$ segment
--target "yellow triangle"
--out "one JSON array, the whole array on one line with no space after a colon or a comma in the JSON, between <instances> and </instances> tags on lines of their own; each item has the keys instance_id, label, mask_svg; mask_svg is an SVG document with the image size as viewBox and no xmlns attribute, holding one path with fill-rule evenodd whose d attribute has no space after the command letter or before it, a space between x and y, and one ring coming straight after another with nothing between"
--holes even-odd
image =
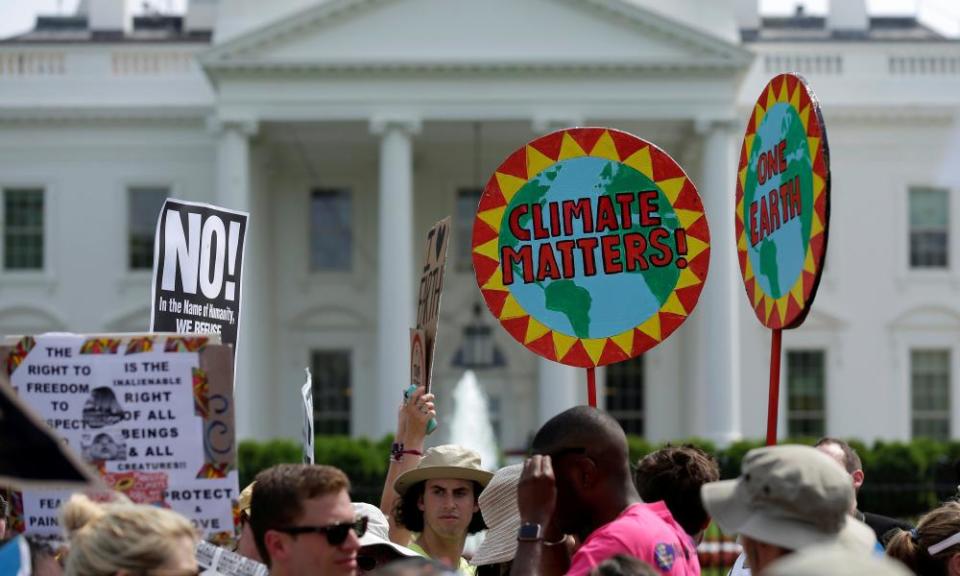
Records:
<instances>
[{"instance_id":1,"label":"yellow triangle","mask_svg":"<svg viewBox=\"0 0 960 576\"><path fill-rule=\"evenodd\" d=\"M753 305L755 309L765 297L762 289L758 282L754 281L755 284L754 289L754 298Z\"/></svg>"},{"instance_id":2,"label":"yellow triangle","mask_svg":"<svg viewBox=\"0 0 960 576\"><path fill-rule=\"evenodd\" d=\"M816 157L820 143L821 139L817 137L807 137L808 145L811 161Z\"/></svg>"},{"instance_id":3,"label":"yellow triangle","mask_svg":"<svg viewBox=\"0 0 960 576\"><path fill-rule=\"evenodd\" d=\"M760 126L763 118L766 112L764 108L758 103L755 107L754 113L755 117L755 130ZM748 148L748 155L750 151Z\"/></svg>"},{"instance_id":4,"label":"yellow triangle","mask_svg":"<svg viewBox=\"0 0 960 576\"><path fill-rule=\"evenodd\" d=\"M473 252L474 253L483 255L493 260L499 260L499 238L494 238L487 242L478 246L474 247ZM689 244L689 237L688 239L688 246Z\"/></svg>"},{"instance_id":5,"label":"yellow triangle","mask_svg":"<svg viewBox=\"0 0 960 576\"><path fill-rule=\"evenodd\" d=\"M593 339L588 338L581 340L586 350L594 365L596 365L602 353L606 340L605 338Z\"/></svg>"},{"instance_id":6,"label":"yellow triangle","mask_svg":"<svg viewBox=\"0 0 960 576\"><path fill-rule=\"evenodd\" d=\"M555 161L551 159L532 146L526 146L526 155L527 173L530 178L533 178L547 168L555 164Z\"/></svg>"},{"instance_id":7,"label":"yellow triangle","mask_svg":"<svg viewBox=\"0 0 960 576\"><path fill-rule=\"evenodd\" d=\"M497 179L500 189L507 203L511 201L513 197L522 186L526 184L526 180L510 175L497 172L495 175Z\"/></svg>"},{"instance_id":8,"label":"yellow triangle","mask_svg":"<svg viewBox=\"0 0 960 576\"><path fill-rule=\"evenodd\" d=\"M619 162L620 158L618 152L610 134L609 131L604 131L589 154L590 156L606 158L615 161Z\"/></svg>"},{"instance_id":9,"label":"yellow triangle","mask_svg":"<svg viewBox=\"0 0 960 576\"><path fill-rule=\"evenodd\" d=\"M774 93L772 83L768 85L768 88L765 109L770 110L772 106L777 103L776 95Z\"/></svg>"},{"instance_id":10,"label":"yellow triangle","mask_svg":"<svg viewBox=\"0 0 960 576\"><path fill-rule=\"evenodd\" d=\"M686 181L684 176L658 181L656 183L667 197L671 204L675 203L681 189Z\"/></svg>"},{"instance_id":11,"label":"yellow triangle","mask_svg":"<svg viewBox=\"0 0 960 576\"><path fill-rule=\"evenodd\" d=\"M803 280L802 275L795 283L790 293L798 307L801 309L803 308Z\"/></svg>"},{"instance_id":12,"label":"yellow triangle","mask_svg":"<svg viewBox=\"0 0 960 576\"><path fill-rule=\"evenodd\" d=\"M737 204L735 211L736 209L736 214L738 218L742 219L744 202L744 196L741 196L738 201Z\"/></svg>"},{"instance_id":13,"label":"yellow triangle","mask_svg":"<svg viewBox=\"0 0 960 576\"><path fill-rule=\"evenodd\" d=\"M794 90L790 97L789 103L793 107L795 111L799 111L800 105L800 92L802 88L802 83L798 82L797 83Z\"/></svg>"},{"instance_id":14,"label":"yellow triangle","mask_svg":"<svg viewBox=\"0 0 960 576\"><path fill-rule=\"evenodd\" d=\"M765 323L769 323L771 315L772 310L774 306L774 300L770 297L764 297Z\"/></svg>"},{"instance_id":15,"label":"yellow triangle","mask_svg":"<svg viewBox=\"0 0 960 576\"><path fill-rule=\"evenodd\" d=\"M739 238L738 237L737 247L739 251L745 251L747 248L746 234L741 234Z\"/></svg>"},{"instance_id":16,"label":"yellow triangle","mask_svg":"<svg viewBox=\"0 0 960 576\"><path fill-rule=\"evenodd\" d=\"M688 316L688 311L683 306L675 292L673 292L668 297L661 309L662 312L667 312L684 316Z\"/></svg>"},{"instance_id":17,"label":"yellow triangle","mask_svg":"<svg viewBox=\"0 0 960 576\"><path fill-rule=\"evenodd\" d=\"M516 300L512 294L510 294L506 297L503 308L501 311L500 319L503 320L522 317L528 315L526 313Z\"/></svg>"},{"instance_id":18,"label":"yellow triangle","mask_svg":"<svg viewBox=\"0 0 960 576\"><path fill-rule=\"evenodd\" d=\"M779 103L780 102L785 103L789 101L789 98L787 90L787 83L785 79L781 85L781 89L777 99Z\"/></svg>"},{"instance_id":19,"label":"yellow triangle","mask_svg":"<svg viewBox=\"0 0 960 576\"><path fill-rule=\"evenodd\" d=\"M632 328L622 333L611 337L613 341L623 352L629 356L631 355L634 338L634 331Z\"/></svg>"},{"instance_id":20,"label":"yellow triangle","mask_svg":"<svg viewBox=\"0 0 960 576\"><path fill-rule=\"evenodd\" d=\"M813 197L815 201L820 197L825 189L825 182L823 178L815 172L813 174Z\"/></svg>"},{"instance_id":21,"label":"yellow triangle","mask_svg":"<svg viewBox=\"0 0 960 576\"><path fill-rule=\"evenodd\" d=\"M531 316L529 321L527 331L524 340L524 344L528 344L540 338L545 334L551 330Z\"/></svg>"},{"instance_id":22,"label":"yellow triangle","mask_svg":"<svg viewBox=\"0 0 960 576\"><path fill-rule=\"evenodd\" d=\"M819 216L816 211L813 211L812 217L811 232L811 238L823 232L824 229L823 224Z\"/></svg>"},{"instance_id":23,"label":"yellow triangle","mask_svg":"<svg viewBox=\"0 0 960 576\"><path fill-rule=\"evenodd\" d=\"M745 281L749 281L754 278L754 273L752 269L752 263L748 254L745 260L745 264L744 277Z\"/></svg>"},{"instance_id":24,"label":"yellow triangle","mask_svg":"<svg viewBox=\"0 0 960 576\"><path fill-rule=\"evenodd\" d=\"M804 131L807 132L808 128L810 112L810 106L808 105L802 109L799 114Z\"/></svg>"},{"instance_id":25,"label":"yellow triangle","mask_svg":"<svg viewBox=\"0 0 960 576\"><path fill-rule=\"evenodd\" d=\"M805 257L804 266L804 270L810 273L815 273L816 269L813 255L812 250L808 249Z\"/></svg>"},{"instance_id":26,"label":"yellow triangle","mask_svg":"<svg viewBox=\"0 0 960 576\"><path fill-rule=\"evenodd\" d=\"M505 212L506 206L492 209L477 213L477 217L489 225L493 230L498 231L500 230L504 212Z\"/></svg>"},{"instance_id":27,"label":"yellow triangle","mask_svg":"<svg viewBox=\"0 0 960 576\"><path fill-rule=\"evenodd\" d=\"M660 324L659 313L654 313L650 318L639 326L638 329L658 342L661 341L661 328Z\"/></svg>"},{"instance_id":28,"label":"yellow triangle","mask_svg":"<svg viewBox=\"0 0 960 576\"><path fill-rule=\"evenodd\" d=\"M696 211L681 209L675 209L675 212L683 228L689 228L701 218L704 216L703 211Z\"/></svg>"},{"instance_id":29,"label":"yellow triangle","mask_svg":"<svg viewBox=\"0 0 960 576\"><path fill-rule=\"evenodd\" d=\"M702 282L690 268L683 268L680 273L675 288L677 290L701 284Z\"/></svg>"},{"instance_id":30,"label":"yellow triangle","mask_svg":"<svg viewBox=\"0 0 960 576\"><path fill-rule=\"evenodd\" d=\"M785 295L777 300L776 303L779 314L781 320L781 324L785 322L786 316L786 312L789 295Z\"/></svg>"},{"instance_id":31,"label":"yellow triangle","mask_svg":"<svg viewBox=\"0 0 960 576\"><path fill-rule=\"evenodd\" d=\"M559 360L564 357L577 340L577 338L573 337L554 331L553 336L554 344L556 352L556 356Z\"/></svg>"},{"instance_id":32,"label":"yellow triangle","mask_svg":"<svg viewBox=\"0 0 960 576\"><path fill-rule=\"evenodd\" d=\"M748 167L746 166L739 171L738 175L741 188L746 189L746 178ZM742 199L737 209L738 213L742 214Z\"/></svg>"},{"instance_id":33,"label":"yellow triangle","mask_svg":"<svg viewBox=\"0 0 960 576\"><path fill-rule=\"evenodd\" d=\"M706 242L687 234L687 244L688 250L687 257L688 261L692 261L709 246Z\"/></svg>"},{"instance_id":34,"label":"yellow triangle","mask_svg":"<svg viewBox=\"0 0 960 576\"><path fill-rule=\"evenodd\" d=\"M756 136L755 132L745 136L745 144L746 154L749 161L752 150L753 144Z\"/></svg>"},{"instance_id":35,"label":"yellow triangle","mask_svg":"<svg viewBox=\"0 0 960 576\"><path fill-rule=\"evenodd\" d=\"M491 290L506 291L507 289L503 283L502 274L502 268L498 266L482 288L486 290Z\"/></svg>"},{"instance_id":36,"label":"yellow triangle","mask_svg":"<svg viewBox=\"0 0 960 576\"><path fill-rule=\"evenodd\" d=\"M641 173L649 177L652 175L652 162L649 147L647 146L637 151L624 161L625 164L635 169Z\"/></svg>"},{"instance_id":37,"label":"yellow triangle","mask_svg":"<svg viewBox=\"0 0 960 576\"><path fill-rule=\"evenodd\" d=\"M568 133L564 133L562 140L560 152L558 159L558 161L570 158L585 156L586 154L580 146Z\"/></svg>"}]
</instances>

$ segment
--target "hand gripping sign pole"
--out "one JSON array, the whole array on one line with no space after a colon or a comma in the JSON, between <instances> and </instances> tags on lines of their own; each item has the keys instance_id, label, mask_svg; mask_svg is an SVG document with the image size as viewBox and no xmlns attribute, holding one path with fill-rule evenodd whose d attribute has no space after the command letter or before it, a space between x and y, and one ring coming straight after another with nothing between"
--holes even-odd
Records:
<instances>
[{"instance_id":1,"label":"hand gripping sign pole","mask_svg":"<svg viewBox=\"0 0 960 576\"><path fill-rule=\"evenodd\" d=\"M826 252L830 202L829 153L825 128L818 101L804 79L797 74L781 74L772 79L763 90L748 121L740 154L737 177L735 223L740 268L749 302L761 323L772 330L767 435L767 445L776 444L778 417L782 330L800 326L811 308L820 281Z\"/></svg>"},{"instance_id":2,"label":"hand gripping sign pole","mask_svg":"<svg viewBox=\"0 0 960 576\"><path fill-rule=\"evenodd\" d=\"M555 362L587 369L589 405L596 406L595 368L637 357L663 341L684 322L696 305L708 271L710 239L706 216L696 188L681 167L657 146L625 132L604 128L572 128L549 133L516 150L498 167L481 196L473 227L472 252L477 281L487 306L507 332L530 351Z\"/></svg>"}]
</instances>

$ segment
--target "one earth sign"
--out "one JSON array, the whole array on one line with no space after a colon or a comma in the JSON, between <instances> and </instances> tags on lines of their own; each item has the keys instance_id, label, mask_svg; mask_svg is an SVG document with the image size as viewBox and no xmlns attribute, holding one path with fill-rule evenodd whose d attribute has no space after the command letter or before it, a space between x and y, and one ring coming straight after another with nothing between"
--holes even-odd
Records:
<instances>
[{"instance_id":1,"label":"one earth sign","mask_svg":"<svg viewBox=\"0 0 960 576\"><path fill-rule=\"evenodd\" d=\"M515 151L498 167L481 196L473 228L473 261L478 283L487 305L509 334L536 354L572 366L590 368L630 359L659 344L681 325L695 308L709 268L710 238L706 216L696 187L673 159L653 144L627 133L607 128L576 128L552 132Z\"/></svg>"},{"instance_id":2,"label":"one earth sign","mask_svg":"<svg viewBox=\"0 0 960 576\"><path fill-rule=\"evenodd\" d=\"M739 262L749 301L761 323L771 329L795 328L802 323L814 299L820 278L826 250L830 184L827 138L818 102L802 77L792 74L781 74L770 81L763 91L749 119L740 154L737 183L735 221Z\"/></svg>"}]
</instances>

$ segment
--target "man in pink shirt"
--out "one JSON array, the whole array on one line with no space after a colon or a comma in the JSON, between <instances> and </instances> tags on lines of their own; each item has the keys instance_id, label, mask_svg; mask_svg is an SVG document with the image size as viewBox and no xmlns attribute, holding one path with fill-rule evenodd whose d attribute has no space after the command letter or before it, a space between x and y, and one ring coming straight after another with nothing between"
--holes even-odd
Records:
<instances>
[{"instance_id":1,"label":"man in pink shirt","mask_svg":"<svg viewBox=\"0 0 960 576\"><path fill-rule=\"evenodd\" d=\"M576 576L586 575L594 567L614 555L625 554L644 560L662 574L691 576L701 574L694 541L674 519L664 503L645 504L641 501L630 474L626 438L620 425L606 413L592 408L581 406L566 411L549 420L538 432L533 443L534 456L526 461L518 490L518 503L522 525L518 535L519 545L511 574L515 576L568 574ZM583 543L570 559L565 544L567 534L576 534Z\"/></svg>"}]
</instances>

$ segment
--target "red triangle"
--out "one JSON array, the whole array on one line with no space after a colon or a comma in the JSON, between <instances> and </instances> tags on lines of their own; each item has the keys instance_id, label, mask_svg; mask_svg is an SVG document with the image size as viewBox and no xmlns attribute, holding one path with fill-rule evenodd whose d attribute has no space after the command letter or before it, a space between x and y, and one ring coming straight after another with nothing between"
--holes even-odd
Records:
<instances>
[{"instance_id":1,"label":"red triangle","mask_svg":"<svg viewBox=\"0 0 960 576\"><path fill-rule=\"evenodd\" d=\"M784 325L779 315L779 309L775 304L772 309L769 324L770 329L782 329Z\"/></svg>"},{"instance_id":2,"label":"red triangle","mask_svg":"<svg viewBox=\"0 0 960 576\"><path fill-rule=\"evenodd\" d=\"M788 97L792 95L799 81L795 75L790 74L786 76L787 85L788 93Z\"/></svg>"},{"instance_id":3,"label":"red triangle","mask_svg":"<svg viewBox=\"0 0 960 576\"><path fill-rule=\"evenodd\" d=\"M773 89L774 95L778 98L784 82L786 79L785 75L782 74L775 77L771 82Z\"/></svg>"},{"instance_id":4,"label":"red triangle","mask_svg":"<svg viewBox=\"0 0 960 576\"><path fill-rule=\"evenodd\" d=\"M486 243L493 239L498 237L498 233L484 221L478 218L473 221L474 223L472 237L472 242L471 246L475 247Z\"/></svg>"},{"instance_id":5,"label":"red triangle","mask_svg":"<svg viewBox=\"0 0 960 576\"><path fill-rule=\"evenodd\" d=\"M483 296L488 307L496 318L499 318L503 308L506 299L509 294L507 291L487 290L481 290Z\"/></svg>"},{"instance_id":6,"label":"red triangle","mask_svg":"<svg viewBox=\"0 0 960 576\"><path fill-rule=\"evenodd\" d=\"M738 257L741 274L745 276L745 271L746 265L747 255L746 251L738 251Z\"/></svg>"},{"instance_id":7,"label":"red triangle","mask_svg":"<svg viewBox=\"0 0 960 576\"><path fill-rule=\"evenodd\" d=\"M562 359L563 364L587 368L595 366L582 343L582 341L578 339Z\"/></svg>"},{"instance_id":8,"label":"red triangle","mask_svg":"<svg viewBox=\"0 0 960 576\"><path fill-rule=\"evenodd\" d=\"M709 259L710 249L707 248L693 259L694 260L688 262L688 268L696 274L696 276L702 280L706 279L709 267Z\"/></svg>"},{"instance_id":9,"label":"red triangle","mask_svg":"<svg viewBox=\"0 0 960 576\"><path fill-rule=\"evenodd\" d=\"M750 112L747 125L745 132L745 136L751 134L755 134L756 130L756 115L755 110L757 108L753 107ZM766 96L761 96L762 99ZM751 151L747 151L748 153Z\"/></svg>"},{"instance_id":10,"label":"red triangle","mask_svg":"<svg viewBox=\"0 0 960 576\"><path fill-rule=\"evenodd\" d=\"M812 103L807 90L807 88L804 84L801 89L799 100L799 104L798 113L808 106L811 106L810 115L810 121L814 121L813 117L816 113L812 106Z\"/></svg>"},{"instance_id":11,"label":"red triangle","mask_svg":"<svg viewBox=\"0 0 960 576\"><path fill-rule=\"evenodd\" d=\"M699 211L703 211L703 206L695 185L687 178L673 205L675 209L681 209Z\"/></svg>"},{"instance_id":12,"label":"red triangle","mask_svg":"<svg viewBox=\"0 0 960 576\"><path fill-rule=\"evenodd\" d=\"M623 361L629 359L628 355L623 351L611 340L607 340L599 360L598 365L606 365Z\"/></svg>"},{"instance_id":13,"label":"red triangle","mask_svg":"<svg viewBox=\"0 0 960 576\"><path fill-rule=\"evenodd\" d=\"M548 332L541 337L528 344L527 347L539 355L551 360L556 361L556 351L551 332Z\"/></svg>"},{"instance_id":14,"label":"red triangle","mask_svg":"<svg viewBox=\"0 0 960 576\"><path fill-rule=\"evenodd\" d=\"M749 280L744 283L746 291L748 298L748 302L752 305L755 295L755 280Z\"/></svg>"},{"instance_id":15,"label":"red triangle","mask_svg":"<svg viewBox=\"0 0 960 576\"><path fill-rule=\"evenodd\" d=\"M810 243L814 257L815 264L818 268L822 263L822 258L824 246L824 234L821 233L811 238Z\"/></svg>"},{"instance_id":16,"label":"red triangle","mask_svg":"<svg viewBox=\"0 0 960 576\"><path fill-rule=\"evenodd\" d=\"M815 279L815 275L808 272L804 271L802 272L803 286L804 299L806 302L810 298L814 284Z\"/></svg>"},{"instance_id":17,"label":"red triangle","mask_svg":"<svg viewBox=\"0 0 960 576\"><path fill-rule=\"evenodd\" d=\"M801 308L795 302L794 298L790 297L788 299L786 315L788 317L785 319L787 325L791 325L798 318L802 312Z\"/></svg>"},{"instance_id":18,"label":"red triangle","mask_svg":"<svg viewBox=\"0 0 960 576\"><path fill-rule=\"evenodd\" d=\"M746 143L745 139L741 146L740 156L738 168L738 172L747 166L748 160L748 152L746 149Z\"/></svg>"},{"instance_id":19,"label":"red triangle","mask_svg":"<svg viewBox=\"0 0 960 576\"><path fill-rule=\"evenodd\" d=\"M822 177L825 177L826 171L826 166L824 162L824 156L818 153L814 159L813 170Z\"/></svg>"},{"instance_id":20,"label":"red triangle","mask_svg":"<svg viewBox=\"0 0 960 576\"><path fill-rule=\"evenodd\" d=\"M704 216L699 219L686 229L686 233L688 237L693 237L705 242L709 243L710 237L708 225L706 217Z\"/></svg>"},{"instance_id":21,"label":"red triangle","mask_svg":"<svg viewBox=\"0 0 960 576\"><path fill-rule=\"evenodd\" d=\"M499 185L495 177L491 177L480 200L477 211L481 212L505 206L507 203L499 187Z\"/></svg>"},{"instance_id":22,"label":"red triangle","mask_svg":"<svg viewBox=\"0 0 960 576\"><path fill-rule=\"evenodd\" d=\"M656 346L659 342L648 335L637 329L634 329L634 333L633 348L631 352L631 356L634 357L638 356Z\"/></svg>"},{"instance_id":23,"label":"red triangle","mask_svg":"<svg viewBox=\"0 0 960 576\"><path fill-rule=\"evenodd\" d=\"M552 160L556 160L559 156L562 144L564 130L558 130L532 141L530 145Z\"/></svg>"},{"instance_id":24,"label":"red triangle","mask_svg":"<svg viewBox=\"0 0 960 576\"><path fill-rule=\"evenodd\" d=\"M609 132L614 143L621 160L625 160L644 147L649 145L648 143L636 137L617 130L610 130Z\"/></svg>"},{"instance_id":25,"label":"red triangle","mask_svg":"<svg viewBox=\"0 0 960 576\"><path fill-rule=\"evenodd\" d=\"M474 268L478 283L479 286L483 286L490 278L499 266L499 263L483 255L474 253L473 256L473 260Z\"/></svg>"},{"instance_id":26,"label":"red triangle","mask_svg":"<svg viewBox=\"0 0 960 576\"><path fill-rule=\"evenodd\" d=\"M738 212L735 218L735 238L738 242L741 236L744 232L744 225L741 214Z\"/></svg>"},{"instance_id":27,"label":"red triangle","mask_svg":"<svg viewBox=\"0 0 960 576\"><path fill-rule=\"evenodd\" d=\"M825 220L826 212L826 204L828 195L825 190L816 201L814 206L815 210L821 217L821 222L825 225L827 224Z\"/></svg>"},{"instance_id":28,"label":"red triangle","mask_svg":"<svg viewBox=\"0 0 960 576\"><path fill-rule=\"evenodd\" d=\"M698 301L703 285L702 283L677 290L676 293L678 299L681 303L688 314L692 312Z\"/></svg>"},{"instance_id":29,"label":"red triangle","mask_svg":"<svg viewBox=\"0 0 960 576\"><path fill-rule=\"evenodd\" d=\"M523 179L527 179L526 151L525 147L521 147L510 155L497 169L497 172L514 176Z\"/></svg>"},{"instance_id":30,"label":"red triangle","mask_svg":"<svg viewBox=\"0 0 960 576\"><path fill-rule=\"evenodd\" d=\"M650 146L651 154L653 178L656 181L680 177L685 175L683 171L677 163L666 153L655 146Z\"/></svg>"},{"instance_id":31,"label":"red triangle","mask_svg":"<svg viewBox=\"0 0 960 576\"><path fill-rule=\"evenodd\" d=\"M661 328L661 341L664 340L682 324L686 319L686 317L671 313L665 313L659 312Z\"/></svg>"},{"instance_id":32,"label":"red triangle","mask_svg":"<svg viewBox=\"0 0 960 576\"><path fill-rule=\"evenodd\" d=\"M808 123L807 132L808 137L820 137L822 132L819 117L815 108L812 108L810 114Z\"/></svg>"},{"instance_id":33,"label":"red triangle","mask_svg":"<svg viewBox=\"0 0 960 576\"><path fill-rule=\"evenodd\" d=\"M600 128L575 128L567 131L568 134L578 143L585 153L589 154L604 131L606 129Z\"/></svg>"},{"instance_id":34,"label":"red triangle","mask_svg":"<svg viewBox=\"0 0 960 576\"><path fill-rule=\"evenodd\" d=\"M529 316L521 316L523 317L500 320L503 326L515 339L521 343L523 343L525 338L530 318Z\"/></svg>"}]
</instances>

